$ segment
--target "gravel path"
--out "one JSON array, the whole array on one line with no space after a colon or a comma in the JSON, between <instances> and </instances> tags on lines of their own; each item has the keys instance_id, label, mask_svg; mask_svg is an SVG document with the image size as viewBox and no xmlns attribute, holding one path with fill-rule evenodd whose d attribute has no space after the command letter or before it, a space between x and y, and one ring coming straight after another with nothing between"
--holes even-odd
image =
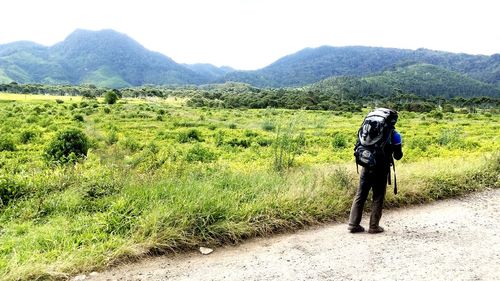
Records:
<instances>
[{"instance_id":1,"label":"gravel path","mask_svg":"<svg viewBox=\"0 0 500 281\"><path fill-rule=\"evenodd\" d=\"M436 280L500 280L500 189L494 189L457 199L442 201L422 206L386 211L381 221L387 232L374 235L365 233L353 234L348 233L345 224L330 224L307 229L291 234L286 234L265 238L253 239L238 246L230 246L216 249L209 255L203 255L199 252L166 256L147 259L137 263L121 266L102 273L93 273L87 276L78 276L73 280L276 280ZM366 214L361 222L366 226Z\"/></svg>"}]
</instances>

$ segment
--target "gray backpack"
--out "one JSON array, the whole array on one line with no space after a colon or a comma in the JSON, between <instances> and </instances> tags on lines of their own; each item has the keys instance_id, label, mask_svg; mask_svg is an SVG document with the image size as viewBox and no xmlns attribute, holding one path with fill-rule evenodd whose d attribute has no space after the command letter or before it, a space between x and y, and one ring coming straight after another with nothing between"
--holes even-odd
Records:
<instances>
[{"instance_id":1,"label":"gray backpack","mask_svg":"<svg viewBox=\"0 0 500 281\"><path fill-rule=\"evenodd\" d=\"M356 159L356 163L361 166L371 169L382 165L386 165L387 161L384 150L385 146L390 140L396 121L397 123L398 113L393 110L385 108L378 108L368 114L365 118L358 132L358 138L354 150L354 155Z\"/></svg>"}]
</instances>

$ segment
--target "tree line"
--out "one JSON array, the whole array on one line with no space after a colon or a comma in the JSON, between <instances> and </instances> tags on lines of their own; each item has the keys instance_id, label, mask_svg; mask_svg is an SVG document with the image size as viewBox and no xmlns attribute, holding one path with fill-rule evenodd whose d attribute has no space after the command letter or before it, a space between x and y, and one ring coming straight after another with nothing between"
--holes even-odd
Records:
<instances>
[{"instance_id":1,"label":"tree line","mask_svg":"<svg viewBox=\"0 0 500 281\"><path fill-rule=\"evenodd\" d=\"M326 110L352 112L360 111L364 106L385 106L399 110L418 112L428 112L441 108L451 112L455 108L464 108L471 112L479 108L483 109L500 108L500 99L495 97L437 97L421 96L396 88L390 93L382 94L376 91L356 91L356 87L349 87L344 84L342 89L328 89L315 87L293 88L258 88L242 83L230 83L200 86L183 86L182 87L145 85L146 86L117 89L100 88L93 85L81 85L77 86L67 85L21 84L12 82L7 84L0 84L0 92L6 92L22 94L44 94L68 96L80 96L90 99L106 96L107 93L114 93L118 98L127 97L139 98L150 97L166 98L171 96L188 98L187 105L192 107L231 108L276 108L318 110Z\"/></svg>"}]
</instances>

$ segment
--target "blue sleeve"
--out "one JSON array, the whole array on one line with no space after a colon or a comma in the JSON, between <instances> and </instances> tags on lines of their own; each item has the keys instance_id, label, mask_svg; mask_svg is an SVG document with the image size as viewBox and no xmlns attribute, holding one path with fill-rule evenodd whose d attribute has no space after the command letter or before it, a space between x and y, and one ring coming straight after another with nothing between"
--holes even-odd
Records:
<instances>
[{"instance_id":1,"label":"blue sleeve","mask_svg":"<svg viewBox=\"0 0 500 281\"><path fill-rule=\"evenodd\" d=\"M393 132L391 141L393 145L397 145L402 144L402 137L398 132L394 130Z\"/></svg>"}]
</instances>

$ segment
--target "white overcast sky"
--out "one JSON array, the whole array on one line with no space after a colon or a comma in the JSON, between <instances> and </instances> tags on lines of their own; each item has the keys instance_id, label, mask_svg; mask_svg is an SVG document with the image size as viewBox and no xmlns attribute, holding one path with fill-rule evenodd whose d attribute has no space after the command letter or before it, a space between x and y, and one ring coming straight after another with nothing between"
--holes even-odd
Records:
<instances>
[{"instance_id":1,"label":"white overcast sky","mask_svg":"<svg viewBox=\"0 0 500 281\"><path fill-rule=\"evenodd\" d=\"M47 45L51 45L60 41L77 28L96 30L109 28L127 34L149 49L163 53L180 63L209 63L219 66L226 65L239 69L255 69L263 67L282 57L307 47L360 45L414 49L422 47L437 50L489 55L500 52L500 0L441 1L437 0L200 0L6 0L0 2L0 44L21 40L28 40Z\"/></svg>"}]
</instances>

